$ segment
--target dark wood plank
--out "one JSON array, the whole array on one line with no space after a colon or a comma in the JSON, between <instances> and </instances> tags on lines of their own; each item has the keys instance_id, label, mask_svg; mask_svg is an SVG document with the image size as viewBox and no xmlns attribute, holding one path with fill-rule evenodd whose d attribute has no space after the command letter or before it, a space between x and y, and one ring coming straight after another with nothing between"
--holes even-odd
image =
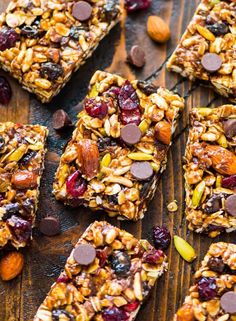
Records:
<instances>
[{"instance_id":1,"label":"dark wood plank","mask_svg":"<svg viewBox=\"0 0 236 321\"><path fill-rule=\"evenodd\" d=\"M169 260L169 271L159 280L158 284L137 318L137 321L171 321L174 313L183 301L190 285L194 269L198 266L212 240L189 232L184 214L184 185L182 171L182 159L187 138L188 112L192 107L205 105L216 106L224 102L221 98L208 89L196 86L174 74L170 74L165 68L165 63L178 42L189 21L199 0L153 0L152 6L148 11L126 16L125 12L120 26L115 27L107 37L102 42L95 53L88 61L73 77L63 90L50 104L44 105L21 89L17 83L7 76L11 83L14 95L10 105L6 107L0 106L0 121L7 120L38 123L48 126L50 131L48 141L48 153L46 159L46 168L43 176L38 214L38 221L43 217L49 214L57 215L61 221L62 233L56 237L50 238L40 235L36 227L34 240L31 247L23 250L26 262L23 274L11 282L6 283L0 282L0 321L24 321L32 320L38 306L42 301L50 287L63 267L66 259L77 239L85 228L96 219L106 219L111 223L126 229L138 237L150 238L151 228L156 224L168 226L172 235L177 234L188 240L196 249L198 256L194 264L188 264L181 259L172 243L167 252ZM109 218L103 213L93 213L85 208L71 209L57 202L51 194L51 188L55 171L64 145L72 132L60 135L53 130L51 125L53 112L59 108L64 108L75 121L79 109L78 104L85 96L89 79L98 68L117 73L129 78L150 79L153 83L171 88L186 97L186 108L179 121L173 144L169 153L169 159L166 171L162 177L155 196L144 219L138 223L122 222ZM162 16L171 26L171 39L167 44L159 45L153 42L146 34L146 25L147 17L153 13ZM139 44L145 49L147 62L143 69L136 69L127 64L126 59L127 53L133 44ZM177 213L170 214L167 210L167 204L176 198L179 206ZM213 241L222 240L235 242L235 233L228 236L223 235ZM0 5L0 11L5 8L9 0L1 0Z\"/></svg>"}]
</instances>

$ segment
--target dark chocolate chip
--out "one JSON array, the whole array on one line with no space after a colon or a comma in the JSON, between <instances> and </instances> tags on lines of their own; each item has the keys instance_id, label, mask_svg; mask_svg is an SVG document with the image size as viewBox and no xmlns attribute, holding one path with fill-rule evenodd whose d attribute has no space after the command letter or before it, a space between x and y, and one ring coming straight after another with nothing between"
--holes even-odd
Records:
<instances>
[{"instance_id":1,"label":"dark chocolate chip","mask_svg":"<svg viewBox=\"0 0 236 321\"><path fill-rule=\"evenodd\" d=\"M94 247L88 244L80 244L74 249L73 256L75 260L78 264L87 266L93 262L96 256L96 252Z\"/></svg>"},{"instance_id":2,"label":"dark chocolate chip","mask_svg":"<svg viewBox=\"0 0 236 321\"><path fill-rule=\"evenodd\" d=\"M40 223L39 228L42 234L49 236L53 236L59 234L60 232L60 225L59 220L55 217L50 216L43 218Z\"/></svg>"},{"instance_id":3,"label":"dark chocolate chip","mask_svg":"<svg viewBox=\"0 0 236 321\"><path fill-rule=\"evenodd\" d=\"M221 194L213 194L207 201L205 208L206 209L204 209L207 214L211 214L216 212L220 210L221 206L221 201L223 197L223 195Z\"/></svg>"},{"instance_id":4,"label":"dark chocolate chip","mask_svg":"<svg viewBox=\"0 0 236 321\"><path fill-rule=\"evenodd\" d=\"M230 119L228 120L224 122L223 121L223 126L224 132L226 136L226 137L231 138L233 138L236 134L236 119Z\"/></svg>"},{"instance_id":5,"label":"dark chocolate chip","mask_svg":"<svg viewBox=\"0 0 236 321\"><path fill-rule=\"evenodd\" d=\"M140 68L144 66L145 62L145 53L141 47L136 45L132 47L129 53L128 58L127 58L130 63L135 66Z\"/></svg>"},{"instance_id":6,"label":"dark chocolate chip","mask_svg":"<svg viewBox=\"0 0 236 321\"><path fill-rule=\"evenodd\" d=\"M129 145L133 145L139 142L141 138L142 134L141 131L137 125L133 124L129 124L125 126L121 129L121 139L126 143Z\"/></svg>"},{"instance_id":7,"label":"dark chocolate chip","mask_svg":"<svg viewBox=\"0 0 236 321\"><path fill-rule=\"evenodd\" d=\"M207 53L202 57L201 61L201 65L202 63L203 68L209 72L215 72L220 69L220 68L222 64L222 60L220 56L214 53Z\"/></svg>"},{"instance_id":8,"label":"dark chocolate chip","mask_svg":"<svg viewBox=\"0 0 236 321\"><path fill-rule=\"evenodd\" d=\"M74 18L82 22L87 20L91 17L92 11L92 7L88 2L84 1L81 1L74 3L72 10L72 14Z\"/></svg>"},{"instance_id":9,"label":"dark chocolate chip","mask_svg":"<svg viewBox=\"0 0 236 321\"><path fill-rule=\"evenodd\" d=\"M131 166L130 171L133 176L137 179L140 180L146 180L150 178L153 174L153 169L151 166L148 162L134 162Z\"/></svg>"},{"instance_id":10,"label":"dark chocolate chip","mask_svg":"<svg viewBox=\"0 0 236 321\"><path fill-rule=\"evenodd\" d=\"M234 194L230 196L225 200L225 208L227 213L235 217L236 217L236 194Z\"/></svg>"},{"instance_id":11,"label":"dark chocolate chip","mask_svg":"<svg viewBox=\"0 0 236 321\"><path fill-rule=\"evenodd\" d=\"M233 291L229 291L222 295L221 300L220 298L220 303L223 310L227 313L233 314L236 313L236 292Z\"/></svg>"},{"instance_id":12,"label":"dark chocolate chip","mask_svg":"<svg viewBox=\"0 0 236 321\"><path fill-rule=\"evenodd\" d=\"M63 109L58 109L53 115L53 128L56 130L60 130L72 125L72 122L68 115Z\"/></svg>"},{"instance_id":13,"label":"dark chocolate chip","mask_svg":"<svg viewBox=\"0 0 236 321\"><path fill-rule=\"evenodd\" d=\"M4 148L3 147L5 146L5 141L3 137L1 135L0 137L0 150Z\"/></svg>"}]
</instances>

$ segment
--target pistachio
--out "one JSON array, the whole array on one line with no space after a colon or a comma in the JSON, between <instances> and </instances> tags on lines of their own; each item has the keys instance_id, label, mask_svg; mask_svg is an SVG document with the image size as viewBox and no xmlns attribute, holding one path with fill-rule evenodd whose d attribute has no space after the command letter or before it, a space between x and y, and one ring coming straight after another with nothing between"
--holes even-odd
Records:
<instances>
[{"instance_id":1,"label":"pistachio","mask_svg":"<svg viewBox=\"0 0 236 321\"><path fill-rule=\"evenodd\" d=\"M182 238L176 235L174 237L174 244L176 249L183 259L187 261L187 262L191 262L196 258L196 254L195 251L191 245L186 241Z\"/></svg>"},{"instance_id":2,"label":"pistachio","mask_svg":"<svg viewBox=\"0 0 236 321\"><path fill-rule=\"evenodd\" d=\"M100 162L101 167L108 167L111 162L111 157L110 153L108 153L104 155L101 161L101 164Z\"/></svg>"},{"instance_id":3,"label":"pistachio","mask_svg":"<svg viewBox=\"0 0 236 321\"><path fill-rule=\"evenodd\" d=\"M193 192L192 201L192 205L195 209L198 206L201 200L203 193L205 189L205 181L201 181L195 188Z\"/></svg>"},{"instance_id":4,"label":"pistachio","mask_svg":"<svg viewBox=\"0 0 236 321\"><path fill-rule=\"evenodd\" d=\"M150 125L150 121L149 121L145 119L143 120L142 120L138 127L139 127L139 128L143 134L146 133Z\"/></svg>"},{"instance_id":5,"label":"pistachio","mask_svg":"<svg viewBox=\"0 0 236 321\"><path fill-rule=\"evenodd\" d=\"M136 152L128 154L128 157L133 160L139 161L152 160L153 158L153 156L151 155L140 152Z\"/></svg>"},{"instance_id":6,"label":"pistachio","mask_svg":"<svg viewBox=\"0 0 236 321\"><path fill-rule=\"evenodd\" d=\"M216 188L221 187L222 177L223 176L217 175L216 180L216 187L218 187Z\"/></svg>"}]
</instances>

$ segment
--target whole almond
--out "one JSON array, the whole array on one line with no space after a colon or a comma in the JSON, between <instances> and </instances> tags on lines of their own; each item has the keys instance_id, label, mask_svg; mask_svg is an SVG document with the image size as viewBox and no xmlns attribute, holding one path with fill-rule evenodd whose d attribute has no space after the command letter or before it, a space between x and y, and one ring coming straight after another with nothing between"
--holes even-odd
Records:
<instances>
[{"instance_id":1,"label":"whole almond","mask_svg":"<svg viewBox=\"0 0 236 321\"><path fill-rule=\"evenodd\" d=\"M83 139L77 144L78 156L78 160L82 174L84 174L85 175L87 179L91 179L98 173L99 169L99 153L98 148L96 142L93 141L89 139Z\"/></svg>"},{"instance_id":2,"label":"whole almond","mask_svg":"<svg viewBox=\"0 0 236 321\"><path fill-rule=\"evenodd\" d=\"M11 182L14 187L18 189L24 189L35 188L37 185L37 175L30 171L25 170L14 173L12 177Z\"/></svg>"},{"instance_id":3,"label":"whole almond","mask_svg":"<svg viewBox=\"0 0 236 321\"><path fill-rule=\"evenodd\" d=\"M164 144L169 145L171 140L171 125L166 121L159 121L155 126L154 131L155 129L155 135L156 139Z\"/></svg>"},{"instance_id":4,"label":"whole almond","mask_svg":"<svg viewBox=\"0 0 236 321\"><path fill-rule=\"evenodd\" d=\"M149 36L155 41L160 43L164 43L168 41L170 37L170 31L169 27L163 19L157 16L149 16L147 23L147 31Z\"/></svg>"},{"instance_id":5,"label":"whole almond","mask_svg":"<svg viewBox=\"0 0 236 321\"><path fill-rule=\"evenodd\" d=\"M0 276L4 281L8 281L14 278L21 273L24 263L24 258L22 254L18 252L14 251L9 253L1 259L0 264Z\"/></svg>"}]
</instances>

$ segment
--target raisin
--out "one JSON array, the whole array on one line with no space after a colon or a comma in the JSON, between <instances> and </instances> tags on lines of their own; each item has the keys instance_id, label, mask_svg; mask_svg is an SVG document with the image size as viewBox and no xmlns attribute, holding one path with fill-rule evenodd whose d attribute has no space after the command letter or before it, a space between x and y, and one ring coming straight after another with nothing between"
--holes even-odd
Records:
<instances>
[{"instance_id":1,"label":"raisin","mask_svg":"<svg viewBox=\"0 0 236 321\"><path fill-rule=\"evenodd\" d=\"M164 253L160 250L156 250L154 249L147 252L144 252L142 260L144 260L142 261L149 264L153 264L154 265L159 263L163 261Z\"/></svg>"},{"instance_id":2,"label":"raisin","mask_svg":"<svg viewBox=\"0 0 236 321\"><path fill-rule=\"evenodd\" d=\"M102 152L106 150L110 147L114 147L117 146L117 145L116 141L108 137L104 137L106 138L98 138L97 145L100 153L101 152Z\"/></svg>"},{"instance_id":3,"label":"raisin","mask_svg":"<svg viewBox=\"0 0 236 321\"><path fill-rule=\"evenodd\" d=\"M149 83L145 81L138 81L137 86L142 92L148 96L154 93L156 93L158 88L152 84Z\"/></svg>"},{"instance_id":4,"label":"raisin","mask_svg":"<svg viewBox=\"0 0 236 321\"><path fill-rule=\"evenodd\" d=\"M119 308L115 307L111 307L106 309L102 312L102 317L104 321L128 321L129 319L129 314L125 311Z\"/></svg>"},{"instance_id":5,"label":"raisin","mask_svg":"<svg viewBox=\"0 0 236 321\"><path fill-rule=\"evenodd\" d=\"M50 62L45 62L47 63L42 63L40 71L40 76L44 78L46 78L51 81L56 81L58 78L63 76L64 72L63 68L58 64Z\"/></svg>"},{"instance_id":6,"label":"raisin","mask_svg":"<svg viewBox=\"0 0 236 321\"><path fill-rule=\"evenodd\" d=\"M129 13L130 12L131 12L139 10L144 10L146 9L151 5L152 1L150 0L125 0L125 7Z\"/></svg>"},{"instance_id":7,"label":"raisin","mask_svg":"<svg viewBox=\"0 0 236 321\"><path fill-rule=\"evenodd\" d=\"M213 271L218 273L222 273L224 271L225 265L222 259L221 258L213 257L211 258L210 258L207 264L209 268Z\"/></svg>"},{"instance_id":8,"label":"raisin","mask_svg":"<svg viewBox=\"0 0 236 321\"><path fill-rule=\"evenodd\" d=\"M155 226L154 228L153 226L153 239L154 245L156 249L160 249L162 250L167 249L170 244L171 240L171 238L170 233L166 227Z\"/></svg>"},{"instance_id":9,"label":"raisin","mask_svg":"<svg viewBox=\"0 0 236 321\"><path fill-rule=\"evenodd\" d=\"M221 206L222 208L221 202L223 195L221 194L214 194L207 200L206 205L204 209L207 214L211 214L216 212L220 210Z\"/></svg>"},{"instance_id":10,"label":"raisin","mask_svg":"<svg viewBox=\"0 0 236 321\"><path fill-rule=\"evenodd\" d=\"M131 83L127 80L126 81L122 87L118 96L118 101L119 105L122 110L131 110L138 109L139 107L139 100L136 92L134 88Z\"/></svg>"},{"instance_id":11,"label":"raisin","mask_svg":"<svg viewBox=\"0 0 236 321\"><path fill-rule=\"evenodd\" d=\"M55 309L53 310L52 311L52 320L54 321L58 321L62 318L60 317L66 317L70 320L68 321L75 321L75 320L74 316L65 310L61 309Z\"/></svg>"},{"instance_id":12,"label":"raisin","mask_svg":"<svg viewBox=\"0 0 236 321\"><path fill-rule=\"evenodd\" d=\"M4 148L5 145L5 141L3 137L1 135L0 138L0 150Z\"/></svg>"},{"instance_id":13,"label":"raisin","mask_svg":"<svg viewBox=\"0 0 236 321\"><path fill-rule=\"evenodd\" d=\"M21 159L20 158L19 165L25 166L29 164L28 163L37 155L37 152L35 151L31 151L27 152Z\"/></svg>"},{"instance_id":14,"label":"raisin","mask_svg":"<svg viewBox=\"0 0 236 321\"><path fill-rule=\"evenodd\" d=\"M131 265L131 261L129 256L126 252L118 251L114 253L111 258L111 265L116 274L123 277L127 275L130 269Z\"/></svg>"},{"instance_id":15,"label":"raisin","mask_svg":"<svg viewBox=\"0 0 236 321\"><path fill-rule=\"evenodd\" d=\"M31 236L32 228L30 222L27 221L17 216L14 215L6 221L15 238L20 242L28 242Z\"/></svg>"},{"instance_id":16,"label":"raisin","mask_svg":"<svg viewBox=\"0 0 236 321\"><path fill-rule=\"evenodd\" d=\"M112 204L113 205L118 205L118 193L113 195L108 195L107 197L108 203Z\"/></svg>"},{"instance_id":17,"label":"raisin","mask_svg":"<svg viewBox=\"0 0 236 321\"><path fill-rule=\"evenodd\" d=\"M4 27L0 32L0 51L5 51L3 50L9 49L15 46L16 43L19 39L20 41L20 35L13 29L6 27Z\"/></svg>"},{"instance_id":18,"label":"raisin","mask_svg":"<svg viewBox=\"0 0 236 321\"><path fill-rule=\"evenodd\" d=\"M7 105L9 103L12 96L12 91L10 85L5 77L0 77L0 103L4 105Z\"/></svg>"},{"instance_id":19,"label":"raisin","mask_svg":"<svg viewBox=\"0 0 236 321\"><path fill-rule=\"evenodd\" d=\"M80 35L84 33L84 30L89 31L89 28L87 28L83 25L84 26L73 26L70 30L69 37L75 40L79 40L79 37L82 36Z\"/></svg>"},{"instance_id":20,"label":"raisin","mask_svg":"<svg viewBox=\"0 0 236 321\"><path fill-rule=\"evenodd\" d=\"M22 35L28 38L32 39L36 39L42 37L44 33L41 29L40 31L36 26L29 26L28 25L24 26L21 30L21 35Z\"/></svg>"},{"instance_id":21,"label":"raisin","mask_svg":"<svg viewBox=\"0 0 236 321\"><path fill-rule=\"evenodd\" d=\"M210 31L216 36L226 35L224 34L228 33L229 29L228 25L227 25L224 23L213 23L215 24L206 25L206 28Z\"/></svg>"},{"instance_id":22,"label":"raisin","mask_svg":"<svg viewBox=\"0 0 236 321\"><path fill-rule=\"evenodd\" d=\"M19 213L20 207L18 203L11 203L7 204L4 208L6 212L5 213L3 217L3 220L7 220L8 219L13 215L15 215Z\"/></svg>"},{"instance_id":23,"label":"raisin","mask_svg":"<svg viewBox=\"0 0 236 321\"><path fill-rule=\"evenodd\" d=\"M217 287L215 278L211 277L202 277L198 282L198 290L201 301L207 301L213 299L217 294Z\"/></svg>"}]
</instances>

